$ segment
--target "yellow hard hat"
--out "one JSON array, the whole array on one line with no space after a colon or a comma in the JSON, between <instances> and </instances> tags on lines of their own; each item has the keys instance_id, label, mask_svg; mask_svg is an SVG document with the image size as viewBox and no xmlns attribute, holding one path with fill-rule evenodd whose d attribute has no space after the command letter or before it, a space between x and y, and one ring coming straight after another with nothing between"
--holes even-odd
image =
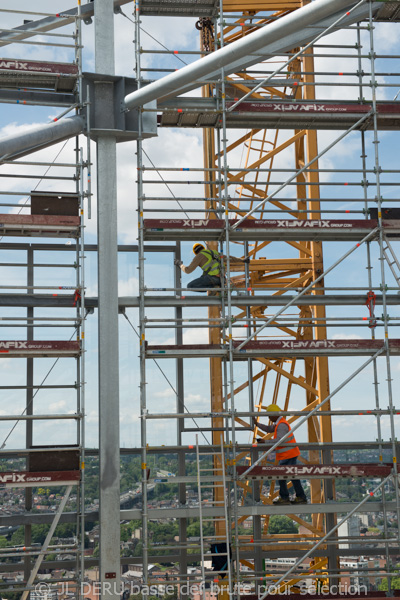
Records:
<instances>
[{"instance_id":1,"label":"yellow hard hat","mask_svg":"<svg viewBox=\"0 0 400 600\"><path fill-rule=\"evenodd\" d=\"M278 405L274 404L270 404L266 409L267 412L271 412L275 411L278 412L282 412L282 410Z\"/></svg>"},{"instance_id":2,"label":"yellow hard hat","mask_svg":"<svg viewBox=\"0 0 400 600\"><path fill-rule=\"evenodd\" d=\"M196 254L200 251L205 249L204 245L203 245L199 243L195 243L193 246L193 252Z\"/></svg>"}]
</instances>

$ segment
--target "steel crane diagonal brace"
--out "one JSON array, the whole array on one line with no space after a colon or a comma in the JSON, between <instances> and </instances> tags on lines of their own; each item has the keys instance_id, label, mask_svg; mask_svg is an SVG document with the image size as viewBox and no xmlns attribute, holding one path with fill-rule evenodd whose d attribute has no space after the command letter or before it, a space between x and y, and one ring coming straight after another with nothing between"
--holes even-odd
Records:
<instances>
[{"instance_id":1,"label":"steel crane diagonal brace","mask_svg":"<svg viewBox=\"0 0 400 600\"><path fill-rule=\"evenodd\" d=\"M303 418L298 421L298 423L293 426L290 431L274 444L253 463L238 479L245 479L255 466L256 466L287 439L291 436L293 432L299 428L302 424L319 411L321 407L342 389L382 353L387 349L383 346L351 375L313 409Z\"/></svg>"},{"instance_id":2,"label":"steel crane diagonal brace","mask_svg":"<svg viewBox=\"0 0 400 600\"><path fill-rule=\"evenodd\" d=\"M339 259L314 280L284 306L280 309L252 334L234 350L239 351L265 328L269 326L273 321L288 308L297 302L297 300L309 291L328 274L364 243L374 237L379 230L379 228L375 228L366 236L349 250Z\"/></svg>"},{"instance_id":3,"label":"steel crane diagonal brace","mask_svg":"<svg viewBox=\"0 0 400 600\"><path fill-rule=\"evenodd\" d=\"M154 100L171 98L198 87L203 83L220 77L222 68L225 75L240 71L269 57L280 55L294 48L304 45L315 38L318 33L325 31L342 15L342 11L347 11L357 3L353 0L316 0L242 38L134 92L125 97L124 108L128 110L142 106ZM346 26L368 17L368 8L364 3L345 17L340 25ZM373 13L380 8L380 3L374 2L372 7Z\"/></svg>"}]
</instances>

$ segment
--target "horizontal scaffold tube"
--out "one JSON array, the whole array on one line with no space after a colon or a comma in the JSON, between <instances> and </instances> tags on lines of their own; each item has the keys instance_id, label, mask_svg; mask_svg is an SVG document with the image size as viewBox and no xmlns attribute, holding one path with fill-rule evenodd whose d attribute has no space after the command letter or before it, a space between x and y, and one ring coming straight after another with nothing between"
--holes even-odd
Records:
<instances>
[{"instance_id":1,"label":"horizontal scaffold tube","mask_svg":"<svg viewBox=\"0 0 400 600\"><path fill-rule=\"evenodd\" d=\"M352 0L317 0L299 9L224 47L130 94L125 97L125 108L129 110L145 104L156 99L164 99L177 96L186 91L198 87L202 82L217 76L224 67L226 75L259 62L270 56L276 56L296 47L301 46L309 42L335 22L341 15L342 11L346 11L357 3ZM341 26L350 24L368 16L368 5L363 5L355 10L341 22Z\"/></svg>"},{"instance_id":2,"label":"horizontal scaffold tube","mask_svg":"<svg viewBox=\"0 0 400 600\"><path fill-rule=\"evenodd\" d=\"M7 158L29 151L34 151L56 143L82 133L84 128L84 119L78 116L74 116L51 123L42 125L23 133L15 134L0 138L0 164Z\"/></svg>"},{"instance_id":3,"label":"horizontal scaffold tube","mask_svg":"<svg viewBox=\"0 0 400 600\"><path fill-rule=\"evenodd\" d=\"M71 23L75 23L76 18L80 18L86 20L94 16L94 4L88 3L81 6L79 10L76 7L56 14L46 16L37 20L27 22L22 25L17 27L12 31L3 31L0 35L0 46L4 46L14 42L24 40L38 34L47 32L64 26ZM130 2L132 0L114 0L114 10L117 11L121 6Z\"/></svg>"}]
</instances>

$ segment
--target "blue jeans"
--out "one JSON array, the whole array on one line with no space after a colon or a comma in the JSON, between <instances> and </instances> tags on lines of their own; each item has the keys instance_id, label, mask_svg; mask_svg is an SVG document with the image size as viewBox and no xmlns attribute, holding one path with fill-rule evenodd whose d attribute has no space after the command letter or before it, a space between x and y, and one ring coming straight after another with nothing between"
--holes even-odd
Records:
<instances>
[{"instance_id":1,"label":"blue jeans","mask_svg":"<svg viewBox=\"0 0 400 600\"><path fill-rule=\"evenodd\" d=\"M291 480L294 489L297 497L305 499L306 495L302 486L300 480ZM289 492L287 486L287 480L279 480L279 484L280 488L279 493L280 497L285 500L289 499ZM297 456L292 458L284 459L279 461L279 465L295 465L297 462Z\"/></svg>"},{"instance_id":2,"label":"blue jeans","mask_svg":"<svg viewBox=\"0 0 400 600\"><path fill-rule=\"evenodd\" d=\"M187 286L188 289L192 289L197 292L197 288L208 288L221 287L221 281L220 277L212 276L204 274L202 276L190 282Z\"/></svg>"}]
</instances>

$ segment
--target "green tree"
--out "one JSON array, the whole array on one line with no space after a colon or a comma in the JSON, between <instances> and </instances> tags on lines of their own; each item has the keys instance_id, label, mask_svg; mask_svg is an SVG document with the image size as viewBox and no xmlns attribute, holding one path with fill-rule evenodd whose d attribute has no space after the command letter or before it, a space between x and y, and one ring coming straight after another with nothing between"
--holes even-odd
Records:
<instances>
[{"instance_id":1,"label":"green tree","mask_svg":"<svg viewBox=\"0 0 400 600\"><path fill-rule=\"evenodd\" d=\"M391 580L391 588L394 589L400 589L400 577L392 577ZM378 587L379 591L388 591L388 580L386 579L382 579L382 580Z\"/></svg>"},{"instance_id":2,"label":"green tree","mask_svg":"<svg viewBox=\"0 0 400 600\"><path fill-rule=\"evenodd\" d=\"M187 537L200 537L200 522L197 520L193 520L187 527ZM213 530L213 524L211 523L206 523L204 524L203 525L203 535L208 536L212 536L214 531Z\"/></svg>"},{"instance_id":3,"label":"green tree","mask_svg":"<svg viewBox=\"0 0 400 600\"><path fill-rule=\"evenodd\" d=\"M143 554L143 545L141 541L139 541L136 546L134 550L134 555L135 557L144 555Z\"/></svg>"},{"instance_id":4,"label":"green tree","mask_svg":"<svg viewBox=\"0 0 400 600\"><path fill-rule=\"evenodd\" d=\"M163 600L178 600L178 592L176 588L173 593L169 594L165 594Z\"/></svg>"},{"instance_id":5,"label":"green tree","mask_svg":"<svg viewBox=\"0 0 400 600\"><path fill-rule=\"evenodd\" d=\"M16 546L25 544L24 543L24 528L25 527L21 526L12 534L11 539L11 543Z\"/></svg>"},{"instance_id":6,"label":"green tree","mask_svg":"<svg viewBox=\"0 0 400 600\"><path fill-rule=\"evenodd\" d=\"M275 534L298 533L298 526L289 518L283 515L273 515L270 519L268 531L271 534Z\"/></svg>"}]
</instances>

